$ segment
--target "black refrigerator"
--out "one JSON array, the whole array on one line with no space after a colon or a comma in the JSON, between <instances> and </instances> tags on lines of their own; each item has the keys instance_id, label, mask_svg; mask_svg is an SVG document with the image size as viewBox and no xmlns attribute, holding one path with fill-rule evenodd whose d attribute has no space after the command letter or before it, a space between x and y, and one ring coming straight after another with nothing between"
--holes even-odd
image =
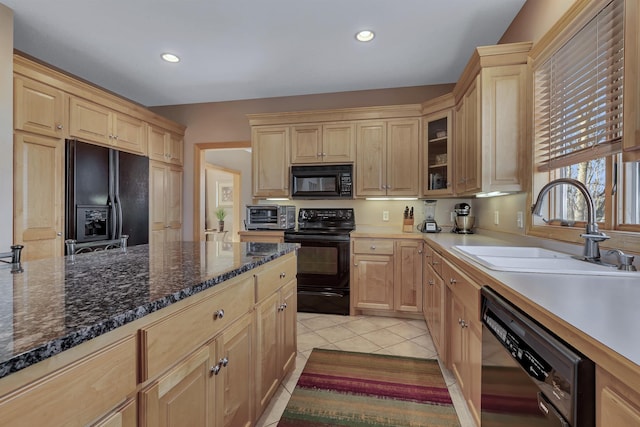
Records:
<instances>
[{"instance_id":1,"label":"black refrigerator","mask_svg":"<svg viewBox=\"0 0 640 427\"><path fill-rule=\"evenodd\" d=\"M67 140L65 149L65 239L73 239L84 246L102 247L112 241L119 240L122 235L128 235L128 246L148 243L149 215L149 161L147 157L73 140Z\"/></svg>"}]
</instances>

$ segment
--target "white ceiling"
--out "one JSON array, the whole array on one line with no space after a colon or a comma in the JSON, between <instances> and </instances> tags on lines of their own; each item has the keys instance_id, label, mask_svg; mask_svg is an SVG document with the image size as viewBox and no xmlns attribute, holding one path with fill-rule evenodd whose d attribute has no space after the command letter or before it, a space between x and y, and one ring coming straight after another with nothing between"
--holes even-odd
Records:
<instances>
[{"instance_id":1,"label":"white ceiling","mask_svg":"<svg viewBox=\"0 0 640 427\"><path fill-rule=\"evenodd\" d=\"M222 101L449 83L458 79L475 46L496 44L526 0L55 0L0 0L14 11L14 45L17 49L146 106ZM360 29L372 29L376 34L374 41L364 44L356 42L354 35ZM159 57L166 50L183 58L179 64L164 63Z\"/></svg>"}]
</instances>

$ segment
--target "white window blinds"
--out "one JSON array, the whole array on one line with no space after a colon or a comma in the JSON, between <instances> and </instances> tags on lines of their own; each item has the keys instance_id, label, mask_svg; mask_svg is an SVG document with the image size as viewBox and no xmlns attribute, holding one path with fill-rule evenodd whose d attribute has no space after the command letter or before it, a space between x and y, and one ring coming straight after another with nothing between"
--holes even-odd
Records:
<instances>
[{"instance_id":1,"label":"white window blinds","mask_svg":"<svg viewBox=\"0 0 640 427\"><path fill-rule=\"evenodd\" d=\"M624 22L624 0L613 0L596 16L534 72L535 132L536 162L540 171L545 171L598 158L621 151L623 110Z\"/></svg>"}]
</instances>

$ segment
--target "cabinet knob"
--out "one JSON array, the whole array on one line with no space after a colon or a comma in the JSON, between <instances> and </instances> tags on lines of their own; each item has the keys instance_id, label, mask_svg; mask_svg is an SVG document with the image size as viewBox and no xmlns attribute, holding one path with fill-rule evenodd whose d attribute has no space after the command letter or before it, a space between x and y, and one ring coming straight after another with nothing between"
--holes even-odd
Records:
<instances>
[{"instance_id":1,"label":"cabinet knob","mask_svg":"<svg viewBox=\"0 0 640 427\"><path fill-rule=\"evenodd\" d=\"M287 303L285 303L287 302L283 303L278 307L278 311L284 311L287 307Z\"/></svg>"},{"instance_id":2,"label":"cabinet knob","mask_svg":"<svg viewBox=\"0 0 640 427\"><path fill-rule=\"evenodd\" d=\"M433 279L429 279L428 282L429 285L434 285L434 281Z\"/></svg>"},{"instance_id":3,"label":"cabinet knob","mask_svg":"<svg viewBox=\"0 0 640 427\"><path fill-rule=\"evenodd\" d=\"M423 250L422 249L418 249L418 254L422 254L423 252Z\"/></svg>"},{"instance_id":4,"label":"cabinet knob","mask_svg":"<svg viewBox=\"0 0 640 427\"><path fill-rule=\"evenodd\" d=\"M322 157L323 153L319 152L317 153L317 157Z\"/></svg>"},{"instance_id":5,"label":"cabinet knob","mask_svg":"<svg viewBox=\"0 0 640 427\"><path fill-rule=\"evenodd\" d=\"M108 137L109 139L113 139L114 136L111 134L109 134Z\"/></svg>"},{"instance_id":6,"label":"cabinet knob","mask_svg":"<svg viewBox=\"0 0 640 427\"><path fill-rule=\"evenodd\" d=\"M57 232L56 235L60 237L61 235L62 237L62 232Z\"/></svg>"},{"instance_id":7,"label":"cabinet knob","mask_svg":"<svg viewBox=\"0 0 640 427\"><path fill-rule=\"evenodd\" d=\"M220 365L215 365L210 368L210 374L214 375L218 375L221 368Z\"/></svg>"},{"instance_id":8,"label":"cabinet knob","mask_svg":"<svg viewBox=\"0 0 640 427\"><path fill-rule=\"evenodd\" d=\"M449 282L452 284L456 284L457 282L455 278L450 278Z\"/></svg>"},{"instance_id":9,"label":"cabinet knob","mask_svg":"<svg viewBox=\"0 0 640 427\"><path fill-rule=\"evenodd\" d=\"M215 312L214 313L214 319L222 319L224 317L224 313L225 314L223 309L220 309Z\"/></svg>"},{"instance_id":10,"label":"cabinet knob","mask_svg":"<svg viewBox=\"0 0 640 427\"><path fill-rule=\"evenodd\" d=\"M229 361L227 357L224 357L219 360L218 366L225 367L227 367Z\"/></svg>"},{"instance_id":11,"label":"cabinet knob","mask_svg":"<svg viewBox=\"0 0 640 427\"><path fill-rule=\"evenodd\" d=\"M115 134L113 138L117 140L118 140L118 136L116 135Z\"/></svg>"},{"instance_id":12,"label":"cabinet knob","mask_svg":"<svg viewBox=\"0 0 640 427\"><path fill-rule=\"evenodd\" d=\"M439 261L433 260L432 263L432 265L436 266L434 265L439 265Z\"/></svg>"},{"instance_id":13,"label":"cabinet knob","mask_svg":"<svg viewBox=\"0 0 640 427\"><path fill-rule=\"evenodd\" d=\"M286 277L286 273L285 272L281 272L279 276L281 277L279 278L284 278Z\"/></svg>"},{"instance_id":14,"label":"cabinet knob","mask_svg":"<svg viewBox=\"0 0 640 427\"><path fill-rule=\"evenodd\" d=\"M325 157L326 155L326 153L324 152L320 154L323 156L321 157Z\"/></svg>"},{"instance_id":15,"label":"cabinet knob","mask_svg":"<svg viewBox=\"0 0 640 427\"><path fill-rule=\"evenodd\" d=\"M371 245L370 248L371 250L375 250L376 248L376 246L375 245Z\"/></svg>"},{"instance_id":16,"label":"cabinet knob","mask_svg":"<svg viewBox=\"0 0 640 427\"><path fill-rule=\"evenodd\" d=\"M63 129L63 125L61 124L57 124L56 127L58 130L62 130Z\"/></svg>"},{"instance_id":17,"label":"cabinet knob","mask_svg":"<svg viewBox=\"0 0 640 427\"><path fill-rule=\"evenodd\" d=\"M358 263L354 263L354 267L357 267L358 265Z\"/></svg>"}]
</instances>

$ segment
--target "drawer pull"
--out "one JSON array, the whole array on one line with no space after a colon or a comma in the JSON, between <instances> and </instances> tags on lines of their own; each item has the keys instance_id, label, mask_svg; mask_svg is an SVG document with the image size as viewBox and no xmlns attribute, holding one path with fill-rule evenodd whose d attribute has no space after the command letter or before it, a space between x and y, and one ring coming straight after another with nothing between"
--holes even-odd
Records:
<instances>
[{"instance_id":1,"label":"drawer pull","mask_svg":"<svg viewBox=\"0 0 640 427\"><path fill-rule=\"evenodd\" d=\"M468 327L468 325L465 320L461 320L460 325L463 329L464 328Z\"/></svg>"},{"instance_id":2,"label":"drawer pull","mask_svg":"<svg viewBox=\"0 0 640 427\"><path fill-rule=\"evenodd\" d=\"M439 261L433 260L432 263L432 265L436 266L434 265L439 265Z\"/></svg>"},{"instance_id":3,"label":"drawer pull","mask_svg":"<svg viewBox=\"0 0 640 427\"><path fill-rule=\"evenodd\" d=\"M214 375L218 375L221 368L220 365L215 365L210 368L210 374Z\"/></svg>"},{"instance_id":4,"label":"drawer pull","mask_svg":"<svg viewBox=\"0 0 640 427\"><path fill-rule=\"evenodd\" d=\"M281 279L286 277L286 273L285 272L281 272L279 276L280 276Z\"/></svg>"},{"instance_id":5,"label":"drawer pull","mask_svg":"<svg viewBox=\"0 0 640 427\"><path fill-rule=\"evenodd\" d=\"M229 361L227 357L222 357L224 358L220 359L218 365L222 367L227 367Z\"/></svg>"},{"instance_id":6,"label":"drawer pull","mask_svg":"<svg viewBox=\"0 0 640 427\"><path fill-rule=\"evenodd\" d=\"M434 281L433 279L429 279L428 282L429 285L434 285Z\"/></svg>"},{"instance_id":7,"label":"drawer pull","mask_svg":"<svg viewBox=\"0 0 640 427\"><path fill-rule=\"evenodd\" d=\"M422 249L418 249L418 254L422 254L423 252L423 250Z\"/></svg>"},{"instance_id":8,"label":"drawer pull","mask_svg":"<svg viewBox=\"0 0 640 427\"><path fill-rule=\"evenodd\" d=\"M283 303L278 307L278 311L284 311L287 307L287 303L285 303L287 302Z\"/></svg>"},{"instance_id":9,"label":"drawer pull","mask_svg":"<svg viewBox=\"0 0 640 427\"><path fill-rule=\"evenodd\" d=\"M375 250L376 248L376 246L375 245L371 245L370 248L371 250Z\"/></svg>"},{"instance_id":10,"label":"drawer pull","mask_svg":"<svg viewBox=\"0 0 640 427\"><path fill-rule=\"evenodd\" d=\"M214 313L214 319L222 319L224 317L224 313L225 314L223 309L220 309L215 312Z\"/></svg>"},{"instance_id":11,"label":"drawer pull","mask_svg":"<svg viewBox=\"0 0 640 427\"><path fill-rule=\"evenodd\" d=\"M449 282L452 284L456 284L457 282L455 278L450 278Z\"/></svg>"}]
</instances>

